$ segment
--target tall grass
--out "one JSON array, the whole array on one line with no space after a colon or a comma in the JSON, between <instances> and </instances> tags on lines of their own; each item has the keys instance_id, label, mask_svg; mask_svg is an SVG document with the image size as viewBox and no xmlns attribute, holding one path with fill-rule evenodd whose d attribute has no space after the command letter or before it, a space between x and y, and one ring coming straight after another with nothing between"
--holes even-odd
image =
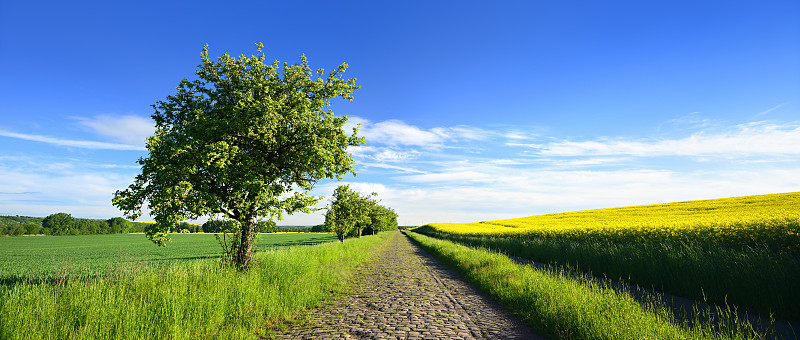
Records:
<instances>
[{"instance_id":1,"label":"tall grass","mask_svg":"<svg viewBox=\"0 0 800 340\"><path fill-rule=\"evenodd\" d=\"M737 322L709 325L697 320L691 328L673 319L671 313L654 305L641 305L630 296L592 282L579 282L562 273L555 273L534 270L529 266L517 264L506 256L485 250L471 248L451 242L437 239L414 233L406 233L424 248L461 272L472 282L502 304L520 316L537 331L546 336L561 339L755 339L760 337L747 322Z\"/></svg>"},{"instance_id":2,"label":"tall grass","mask_svg":"<svg viewBox=\"0 0 800 340\"><path fill-rule=\"evenodd\" d=\"M567 268L602 277L606 277L647 288L714 304L735 306L739 309L767 317L772 316L793 321L800 321L800 290L796 288L800 281L800 256L791 251L780 251L754 246L732 247L708 241L684 241L662 240L655 242L624 242L601 240L588 240L580 241L556 238L524 238L458 235L438 232L430 228L422 227L414 231L475 247L484 247L499 252Z\"/></svg>"},{"instance_id":3,"label":"tall grass","mask_svg":"<svg viewBox=\"0 0 800 340\"><path fill-rule=\"evenodd\" d=\"M159 265L151 263L123 264L101 276L83 275L79 272L58 276L55 281L0 286L0 339L27 339L34 335L41 338L100 339L237 339L256 338L269 333L272 325L291 319L299 311L316 305L333 294L346 288L346 279L354 267L368 260L375 245L383 241L390 233L383 233L377 236L320 245L277 248L255 254L253 267L245 273L221 265L216 260L202 260Z\"/></svg>"}]
</instances>

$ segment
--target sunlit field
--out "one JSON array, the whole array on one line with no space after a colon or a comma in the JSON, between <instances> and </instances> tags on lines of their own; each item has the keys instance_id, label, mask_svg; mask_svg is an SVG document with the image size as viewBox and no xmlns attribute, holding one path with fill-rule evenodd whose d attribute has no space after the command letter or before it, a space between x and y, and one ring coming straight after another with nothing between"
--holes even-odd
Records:
<instances>
[{"instance_id":1,"label":"sunlit field","mask_svg":"<svg viewBox=\"0 0 800 340\"><path fill-rule=\"evenodd\" d=\"M797 288L800 276L800 193L764 195L581 211L474 223L435 223L416 228L417 232L544 262L603 276L697 300L730 306L753 313L796 321L800 320L800 292Z\"/></svg>"},{"instance_id":2,"label":"sunlit field","mask_svg":"<svg viewBox=\"0 0 800 340\"><path fill-rule=\"evenodd\" d=\"M142 235L77 236L3 239L2 247L16 241L14 252L22 251L23 255L12 257L17 260L31 253L31 261L49 262L42 268L28 265L27 272L8 262L11 258L3 247L4 284L0 284L0 339L259 339L274 333L275 328L297 317L300 311L317 306L321 301L345 290L347 281L356 266L370 259L371 252L392 233L332 243L336 235L324 234L262 235L251 269L241 272L230 266L221 265L218 259L219 248L213 235L175 235L172 243L166 249L155 246ZM302 244L322 243L310 247ZM106 264L95 267L95 262Z\"/></svg>"},{"instance_id":3,"label":"sunlit field","mask_svg":"<svg viewBox=\"0 0 800 340\"><path fill-rule=\"evenodd\" d=\"M172 241L165 247L156 246L142 234L113 234L107 235L21 237L0 237L0 283L9 283L26 279L42 280L67 273L100 274L120 263L136 262L140 263L163 264L200 259L212 259L221 257L221 247L213 234L171 234ZM318 244L337 240L335 235L327 233L284 233L280 234L262 234L256 239L255 250L266 250L277 247Z\"/></svg>"}]
</instances>

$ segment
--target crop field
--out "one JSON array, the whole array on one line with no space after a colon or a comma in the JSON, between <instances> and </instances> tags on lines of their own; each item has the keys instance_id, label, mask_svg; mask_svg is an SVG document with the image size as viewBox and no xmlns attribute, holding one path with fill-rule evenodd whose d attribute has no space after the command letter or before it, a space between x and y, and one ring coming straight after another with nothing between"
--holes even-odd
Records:
<instances>
[{"instance_id":1,"label":"crop field","mask_svg":"<svg viewBox=\"0 0 800 340\"><path fill-rule=\"evenodd\" d=\"M27 279L39 280L70 273L90 274L101 274L119 263L142 262L153 264L164 264L196 259L217 258L221 256L221 248L213 234L171 234L172 241L165 247L159 247L154 244L143 234L114 234L108 235L26 237L0 237L0 284L4 283L8 284ZM262 234L256 241L255 246L256 250L297 245L308 245L336 241L336 235L327 233L288 233L284 234Z\"/></svg>"},{"instance_id":2,"label":"crop field","mask_svg":"<svg viewBox=\"0 0 800 340\"><path fill-rule=\"evenodd\" d=\"M340 244L332 234L262 234L250 270L241 272L230 266L221 266L214 258L219 256L220 248L213 234L173 234L173 241L165 248L157 247L143 235L116 235L0 238L3 282L0 286L0 339L28 339L32 336L44 339L236 339L263 338L274 332L271 326L296 319L300 311L316 306L323 300L345 291L347 282L355 267L369 260L371 252L392 233L381 233L380 235L347 240Z\"/></svg>"},{"instance_id":3,"label":"crop field","mask_svg":"<svg viewBox=\"0 0 800 340\"><path fill-rule=\"evenodd\" d=\"M800 321L800 293L796 286L800 283L800 193L765 195L592 210L472 223L433 223L417 228L416 232L484 248L615 279L680 296L792 321Z\"/></svg>"}]
</instances>

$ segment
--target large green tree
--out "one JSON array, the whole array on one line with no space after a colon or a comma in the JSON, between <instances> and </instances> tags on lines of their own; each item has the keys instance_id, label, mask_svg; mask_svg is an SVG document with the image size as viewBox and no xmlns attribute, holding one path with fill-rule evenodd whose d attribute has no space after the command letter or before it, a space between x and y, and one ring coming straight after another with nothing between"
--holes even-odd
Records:
<instances>
[{"instance_id":1,"label":"large green tree","mask_svg":"<svg viewBox=\"0 0 800 340\"><path fill-rule=\"evenodd\" d=\"M151 240L162 246L168 239L166 233L181 221L206 216L227 218L238 222L239 246L233 259L238 268L249 267L255 225L262 219L281 219L283 213L306 212L321 199L308 194L316 182L324 178L341 179L343 174L353 171L353 160L346 147L364 144L354 129L350 135L343 130L347 117L335 117L330 107L331 99L338 97L352 101L352 93L359 88L354 79L344 79L343 74L348 66L344 63L326 76L322 68L313 73L304 55L297 64L266 63L261 44L257 44L258 54L248 57L241 55L236 59L225 53L215 61L209 58L207 46L203 48L196 80L182 80L177 88L177 93L153 105L156 131L147 141L148 157L139 159L142 171L128 188L115 193L113 203L133 220L142 214L142 207L146 203L157 223L146 232Z\"/></svg>"}]
</instances>

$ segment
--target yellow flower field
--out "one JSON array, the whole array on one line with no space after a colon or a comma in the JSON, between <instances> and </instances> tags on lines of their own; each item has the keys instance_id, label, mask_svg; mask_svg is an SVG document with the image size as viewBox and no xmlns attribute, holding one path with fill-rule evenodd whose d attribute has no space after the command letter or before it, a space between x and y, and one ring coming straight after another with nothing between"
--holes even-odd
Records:
<instances>
[{"instance_id":1,"label":"yellow flower field","mask_svg":"<svg viewBox=\"0 0 800 340\"><path fill-rule=\"evenodd\" d=\"M691 241L704 240L744 246L765 246L774 250L800 251L800 192L657 204L540 215L520 218L469 223L433 223L426 226L440 232L459 235L474 235L531 238L557 238L578 240L597 239L627 242L653 241L666 239Z\"/></svg>"}]
</instances>

